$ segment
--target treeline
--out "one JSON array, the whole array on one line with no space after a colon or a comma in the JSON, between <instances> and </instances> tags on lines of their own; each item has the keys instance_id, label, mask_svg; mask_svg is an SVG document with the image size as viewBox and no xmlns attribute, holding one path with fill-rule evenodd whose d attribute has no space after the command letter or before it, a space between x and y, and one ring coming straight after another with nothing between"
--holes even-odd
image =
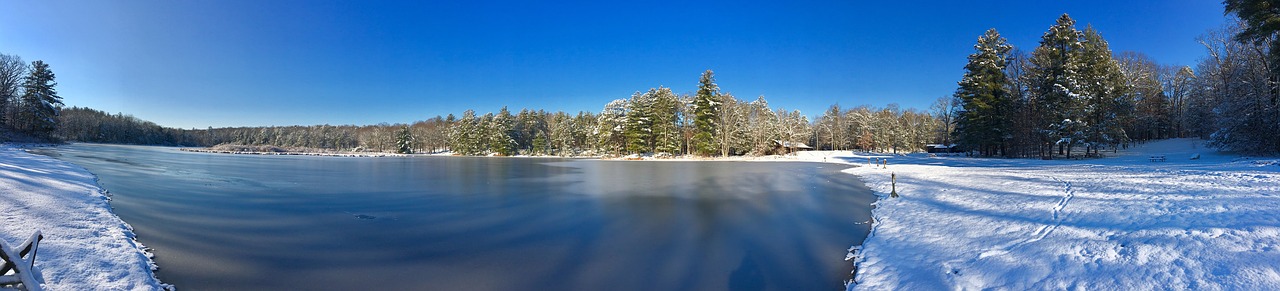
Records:
<instances>
[{"instance_id":1,"label":"treeline","mask_svg":"<svg viewBox=\"0 0 1280 291\"><path fill-rule=\"evenodd\" d=\"M834 105L814 123L798 111L771 107L762 96L748 102L722 92L714 80L714 73L709 70L703 73L697 94L675 94L669 88L658 87L607 103L600 113L582 112L575 113L523 110L514 114L504 107L496 113L477 114L474 110L465 110L460 118L450 115L407 124L384 124L364 126L341 125L184 129L166 128L131 116L75 107L64 110L57 136L69 141L186 146L243 145L269 145L289 148L412 153L451 151L463 155L621 156L630 154L727 156L732 155L763 155L789 152L804 143L822 149L881 151L917 151L943 137L938 128L942 123L931 114L912 109L902 110L896 105L880 108L865 106L847 109Z\"/></svg>"},{"instance_id":2,"label":"treeline","mask_svg":"<svg viewBox=\"0 0 1280 291\"><path fill-rule=\"evenodd\" d=\"M42 139L53 140L52 132L57 128L59 109L63 105L62 98L57 94L55 76L48 64L38 60L32 62L28 65L17 55L0 54L0 129L12 131Z\"/></svg>"},{"instance_id":3,"label":"treeline","mask_svg":"<svg viewBox=\"0 0 1280 291\"><path fill-rule=\"evenodd\" d=\"M450 122L438 117L409 124L385 124L362 126L345 125L339 126L326 125L306 126L212 128L190 130L164 127L126 114L112 114L88 108L73 107L62 110L59 120L61 125L54 136L67 141L124 144L182 146L212 146L222 144L253 145L270 145L290 148L388 152L399 151L399 141L406 140L400 132L407 131L414 137L408 147L422 151L442 151L447 149L445 133Z\"/></svg>"},{"instance_id":4,"label":"treeline","mask_svg":"<svg viewBox=\"0 0 1280 291\"><path fill-rule=\"evenodd\" d=\"M470 109L449 130L450 147L455 153L467 155L510 155L515 154L617 156L633 154L717 156L778 154L789 151L802 144L814 145L822 149L856 149L874 151L916 151L939 138L938 121L932 115L914 110L901 110L895 105L882 109L865 106L843 111L837 104L815 123L798 111L771 107L762 95L753 101L739 100L731 94L722 92L714 80L714 73L708 69L700 78L698 92L692 95L677 95L668 88L659 87L636 93L629 98L610 101L598 114L581 112L574 116L562 112L552 113L523 111L513 116L506 108L480 116Z\"/></svg>"},{"instance_id":5,"label":"treeline","mask_svg":"<svg viewBox=\"0 0 1280 291\"><path fill-rule=\"evenodd\" d=\"M164 127L151 122L139 119L130 115L120 114L114 115L88 108L72 107L63 109L58 119L60 124L54 135L61 140L100 143L152 145L181 146L197 146L202 144L191 131Z\"/></svg>"},{"instance_id":6,"label":"treeline","mask_svg":"<svg viewBox=\"0 0 1280 291\"><path fill-rule=\"evenodd\" d=\"M1251 30L1246 23L1238 23L1200 37L1209 54L1193 71L1190 67L1161 66L1143 54L1132 52L1113 54L1101 34L1091 27L1078 31L1072 18L1064 14L1042 37L1038 47L1029 53L1015 49L993 28L979 38L952 101L955 126L952 136L960 147L985 156L1028 157L1052 158L1056 156L1071 157L1073 150L1082 149L1085 156L1093 156L1141 141L1177 137L1198 137L1208 139L1213 146L1226 150L1255 154L1280 153L1280 113L1276 105L1277 87L1272 56L1273 31L1264 41L1242 41L1237 37Z\"/></svg>"}]
</instances>

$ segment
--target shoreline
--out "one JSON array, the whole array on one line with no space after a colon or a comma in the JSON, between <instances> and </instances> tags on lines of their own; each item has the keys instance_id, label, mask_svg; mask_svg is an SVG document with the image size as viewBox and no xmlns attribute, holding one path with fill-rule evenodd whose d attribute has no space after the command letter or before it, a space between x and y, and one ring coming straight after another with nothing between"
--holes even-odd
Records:
<instances>
[{"instance_id":1,"label":"shoreline","mask_svg":"<svg viewBox=\"0 0 1280 291\"><path fill-rule=\"evenodd\" d=\"M80 166L51 157L28 152L28 148L48 145L0 144L0 189L7 193L8 199L0 199L0 209L6 209L0 216L0 239L15 243L38 230L46 236L40 243L35 261L36 273L42 275L43 288L49 290L172 290L173 286L161 282L154 273L158 268L149 249L139 242L131 226L116 215L111 206L109 192L99 184L97 176Z\"/></svg>"},{"instance_id":2,"label":"shoreline","mask_svg":"<svg viewBox=\"0 0 1280 291\"><path fill-rule=\"evenodd\" d=\"M860 163L843 160L839 157L858 156L868 156L867 152L859 154L849 151L805 151L786 155L742 156L733 156L725 157L715 156L705 157L690 155L658 157L634 155L622 156L560 156L538 155L488 156L469 156L455 155L449 152L416 154L346 152L285 151L246 151L218 150L210 148L176 148L180 151L198 153L244 155L279 156L309 156L377 158L384 157L474 157L497 158L531 158L592 159L604 161L668 161L677 162L700 161L739 161L788 162L812 162L854 165L860 165ZM839 153L845 153L850 155L839 155ZM888 154L873 154L883 156Z\"/></svg>"},{"instance_id":3,"label":"shoreline","mask_svg":"<svg viewBox=\"0 0 1280 291\"><path fill-rule=\"evenodd\" d=\"M187 148L178 148L179 151L199 153L225 154L248 155L264 155L287 156L319 156L342 157L401 157L414 156L409 154L375 153L329 153L307 152L276 152L254 151L231 151L207 149Z\"/></svg>"}]
</instances>

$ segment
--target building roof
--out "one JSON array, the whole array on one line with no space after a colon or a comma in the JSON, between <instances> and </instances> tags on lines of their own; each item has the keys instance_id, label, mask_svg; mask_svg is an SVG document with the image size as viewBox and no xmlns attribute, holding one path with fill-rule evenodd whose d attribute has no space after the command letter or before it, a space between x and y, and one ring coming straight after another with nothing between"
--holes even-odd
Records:
<instances>
[{"instance_id":1,"label":"building roof","mask_svg":"<svg viewBox=\"0 0 1280 291\"><path fill-rule=\"evenodd\" d=\"M775 140L775 143L783 147L787 148L808 149L812 149L812 147L806 145L806 144L799 142L791 142L787 141Z\"/></svg>"}]
</instances>

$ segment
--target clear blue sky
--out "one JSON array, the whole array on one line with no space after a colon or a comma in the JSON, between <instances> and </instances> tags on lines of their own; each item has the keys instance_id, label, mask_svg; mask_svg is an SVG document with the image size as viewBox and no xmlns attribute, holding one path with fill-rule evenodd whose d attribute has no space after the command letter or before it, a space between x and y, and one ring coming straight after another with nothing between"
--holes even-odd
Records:
<instances>
[{"instance_id":1,"label":"clear blue sky","mask_svg":"<svg viewBox=\"0 0 1280 291\"><path fill-rule=\"evenodd\" d=\"M1029 51L1059 15L1067 12L1081 24L1093 24L1117 51L1140 51L1165 64L1192 65L1204 54L1195 37L1226 22L1220 0L1096 1L669 1L593 1L542 3L538 1L272 1L77 1L4 1L0 10L0 52L48 62L57 75L58 87L67 104L130 114L168 126L184 127L319 124L363 124L407 122L464 111L495 112L504 104L516 111L522 108L597 112L606 102L663 84L678 93L694 92L702 70L713 69L722 89L748 101L763 94L772 104L815 116L831 104L881 106L892 103L924 109L935 99L953 92L976 37L989 28L996 28L1016 46Z\"/></svg>"}]
</instances>

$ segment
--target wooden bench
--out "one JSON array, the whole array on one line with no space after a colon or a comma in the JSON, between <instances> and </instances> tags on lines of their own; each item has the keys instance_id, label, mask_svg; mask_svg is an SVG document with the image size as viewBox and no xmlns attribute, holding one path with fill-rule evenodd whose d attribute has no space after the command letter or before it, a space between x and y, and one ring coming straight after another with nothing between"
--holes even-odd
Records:
<instances>
[{"instance_id":1,"label":"wooden bench","mask_svg":"<svg viewBox=\"0 0 1280 291\"><path fill-rule=\"evenodd\" d=\"M1166 156L1162 155L1159 155L1155 156L1150 156L1149 159L1152 162L1162 162L1166 161Z\"/></svg>"},{"instance_id":2,"label":"wooden bench","mask_svg":"<svg viewBox=\"0 0 1280 291\"><path fill-rule=\"evenodd\" d=\"M41 231L36 231L28 240L23 243L16 249L11 248L2 240L0 240L0 262L4 263L0 267L0 289L12 289L34 291L42 290L40 283L36 278L37 277L34 265L39 243L43 238Z\"/></svg>"}]
</instances>

